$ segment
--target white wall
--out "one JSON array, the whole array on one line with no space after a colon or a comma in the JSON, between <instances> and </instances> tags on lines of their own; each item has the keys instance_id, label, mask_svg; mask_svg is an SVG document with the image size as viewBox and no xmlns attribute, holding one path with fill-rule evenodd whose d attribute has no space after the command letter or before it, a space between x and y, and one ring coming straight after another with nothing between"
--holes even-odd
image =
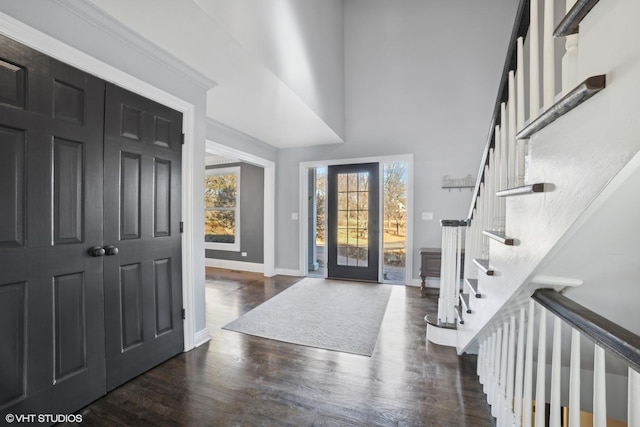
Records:
<instances>
[{"instance_id":1,"label":"white wall","mask_svg":"<svg viewBox=\"0 0 640 427\"><path fill-rule=\"evenodd\" d=\"M291 212L298 212L298 162L306 161L404 154L414 154L415 216L414 248L440 246L441 232L438 219L466 219L471 199L470 190L449 192L440 188L442 176L461 178L469 174L476 176L498 88L499 78L506 54L508 40L515 18L517 3L509 0L468 1L368 0L346 0L345 4L345 143L320 147L281 150L278 155L277 198L277 268L298 269L298 243L297 222L291 220ZM421 212L434 212L434 221L420 221ZM414 266L419 266L418 253L414 249Z\"/></svg>"},{"instance_id":2,"label":"white wall","mask_svg":"<svg viewBox=\"0 0 640 427\"><path fill-rule=\"evenodd\" d=\"M245 48L260 59L262 63L296 94L342 138L344 134L344 49L343 0L196 0L197 4L205 10L234 38Z\"/></svg>"}]
</instances>

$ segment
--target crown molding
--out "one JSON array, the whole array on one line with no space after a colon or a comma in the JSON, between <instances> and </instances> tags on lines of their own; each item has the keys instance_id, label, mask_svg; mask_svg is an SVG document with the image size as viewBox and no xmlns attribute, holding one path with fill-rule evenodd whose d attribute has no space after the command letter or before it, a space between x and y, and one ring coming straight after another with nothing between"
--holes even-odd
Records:
<instances>
[{"instance_id":1,"label":"crown molding","mask_svg":"<svg viewBox=\"0 0 640 427\"><path fill-rule=\"evenodd\" d=\"M162 66L168 68L185 77L197 85L207 90L218 85L215 81L196 69L188 65L174 55L150 41L123 24L91 2L84 0L52 0L55 2L95 26L99 28L109 35L156 62Z\"/></svg>"}]
</instances>

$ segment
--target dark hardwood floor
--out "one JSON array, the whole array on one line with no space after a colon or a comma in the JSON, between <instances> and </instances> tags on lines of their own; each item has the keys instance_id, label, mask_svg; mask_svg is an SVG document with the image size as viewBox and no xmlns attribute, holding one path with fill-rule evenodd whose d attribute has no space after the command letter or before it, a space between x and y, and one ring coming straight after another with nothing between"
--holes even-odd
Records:
<instances>
[{"instance_id":1,"label":"dark hardwood floor","mask_svg":"<svg viewBox=\"0 0 640 427\"><path fill-rule=\"evenodd\" d=\"M251 426L492 426L493 422L475 372L476 360L474 356L458 357L454 349L425 343L424 313L436 308L436 297L421 297L419 288L398 286L393 289L373 357L368 357L294 345L223 330L222 326L295 283L299 278L280 276L265 278L258 274L207 268L206 302L208 327L212 338L209 343L168 361L116 389L83 410L83 426L126 425Z\"/></svg>"}]
</instances>

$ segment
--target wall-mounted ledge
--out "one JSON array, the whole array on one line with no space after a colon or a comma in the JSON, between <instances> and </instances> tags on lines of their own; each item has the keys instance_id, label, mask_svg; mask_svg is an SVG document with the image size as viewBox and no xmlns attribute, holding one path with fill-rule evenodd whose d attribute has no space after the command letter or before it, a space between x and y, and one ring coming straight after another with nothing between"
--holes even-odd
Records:
<instances>
[{"instance_id":1,"label":"wall-mounted ledge","mask_svg":"<svg viewBox=\"0 0 640 427\"><path fill-rule=\"evenodd\" d=\"M579 30L579 24L584 18L598 2L600 0L578 0L567 14L558 25L554 32L554 37L563 37L574 34L577 34Z\"/></svg>"},{"instance_id":2,"label":"wall-mounted ledge","mask_svg":"<svg viewBox=\"0 0 640 427\"><path fill-rule=\"evenodd\" d=\"M513 246L514 244L514 239L505 235L504 233L497 232L486 230L484 230L482 234L505 245L509 246Z\"/></svg>"},{"instance_id":3,"label":"wall-mounted ledge","mask_svg":"<svg viewBox=\"0 0 640 427\"><path fill-rule=\"evenodd\" d=\"M467 220L443 220L445 219L441 220L440 221L441 226L446 227L454 227L467 226L468 224Z\"/></svg>"},{"instance_id":4,"label":"wall-mounted ledge","mask_svg":"<svg viewBox=\"0 0 640 427\"><path fill-rule=\"evenodd\" d=\"M487 275L489 276L493 276L494 274L494 270L490 268L488 259L474 259L473 262L477 265L479 269Z\"/></svg>"},{"instance_id":5,"label":"wall-mounted ledge","mask_svg":"<svg viewBox=\"0 0 640 427\"><path fill-rule=\"evenodd\" d=\"M541 130L591 97L606 87L606 75L596 75L588 78L533 121L516 135L516 139L527 139L537 132Z\"/></svg>"},{"instance_id":6,"label":"wall-mounted ledge","mask_svg":"<svg viewBox=\"0 0 640 427\"><path fill-rule=\"evenodd\" d=\"M496 196L501 197L505 197L525 194L545 192L548 184L542 183L533 184L501 190L496 192Z\"/></svg>"}]
</instances>

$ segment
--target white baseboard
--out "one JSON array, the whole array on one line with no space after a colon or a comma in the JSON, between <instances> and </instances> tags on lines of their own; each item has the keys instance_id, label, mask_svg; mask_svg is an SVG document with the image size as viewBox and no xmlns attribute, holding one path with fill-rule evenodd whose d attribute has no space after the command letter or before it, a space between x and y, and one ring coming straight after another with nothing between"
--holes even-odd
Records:
<instances>
[{"instance_id":1,"label":"white baseboard","mask_svg":"<svg viewBox=\"0 0 640 427\"><path fill-rule=\"evenodd\" d=\"M302 272L299 270L292 269L288 269L276 268L276 273L277 275L294 276L303 276Z\"/></svg>"},{"instance_id":2,"label":"white baseboard","mask_svg":"<svg viewBox=\"0 0 640 427\"><path fill-rule=\"evenodd\" d=\"M440 279L438 278L427 278L426 283L426 288L435 289L439 289L440 287ZM420 278L416 278L410 280L407 285L412 286L421 287L421 280Z\"/></svg>"},{"instance_id":3,"label":"white baseboard","mask_svg":"<svg viewBox=\"0 0 640 427\"><path fill-rule=\"evenodd\" d=\"M407 286L418 287L422 286L421 285L421 280L419 279L410 279L407 284Z\"/></svg>"},{"instance_id":4,"label":"white baseboard","mask_svg":"<svg viewBox=\"0 0 640 427\"><path fill-rule=\"evenodd\" d=\"M210 258L205 258L205 266L219 268L229 269L243 271L260 273L264 273L264 264L258 263L254 263L238 261L230 260L225 260Z\"/></svg>"},{"instance_id":5,"label":"white baseboard","mask_svg":"<svg viewBox=\"0 0 640 427\"><path fill-rule=\"evenodd\" d=\"M194 343L195 347L197 347L211 340L209 332L207 327L197 332L194 337Z\"/></svg>"}]
</instances>

